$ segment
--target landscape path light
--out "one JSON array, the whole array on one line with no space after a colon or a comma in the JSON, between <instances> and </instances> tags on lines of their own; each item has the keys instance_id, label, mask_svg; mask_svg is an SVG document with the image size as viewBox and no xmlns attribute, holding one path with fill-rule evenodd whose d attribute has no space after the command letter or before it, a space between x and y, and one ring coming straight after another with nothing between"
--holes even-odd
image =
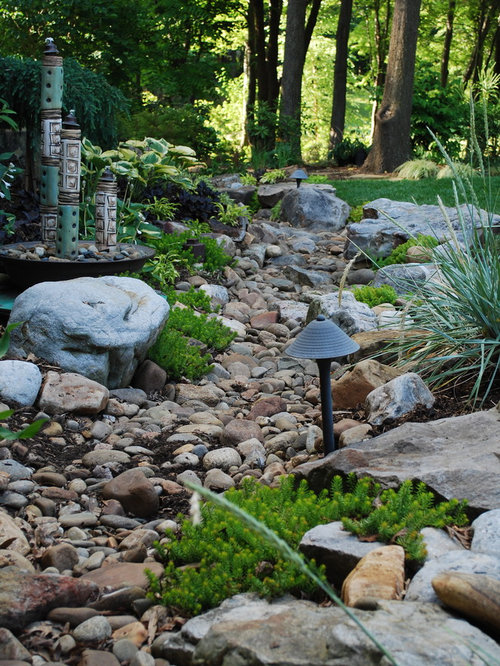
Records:
<instances>
[{"instance_id":1,"label":"landscape path light","mask_svg":"<svg viewBox=\"0 0 500 666\"><path fill-rule=\"evenodd\" d=\"M333 428L333 408L330 370L332 361L336 358L348 355L358 350L360 346L330 320L321 315L309 323L286 350L287 355L297 358L315 359L319 370L324 450L326 455L336 450Z\"/></svg>"},{"instance_id":2,"label":"landscape path light","mask_svg":"<svg viewBox=\"0 0 500 666\"><path fill-rule=\"evenodd\" d=\"M290 178L291 178L295 179L297 184L297 188L299 188L302 180L304 180L308 178L308 177L307 173L303 170L301 169L297 169L291 174Z\"/></svg>"}]
</instances>

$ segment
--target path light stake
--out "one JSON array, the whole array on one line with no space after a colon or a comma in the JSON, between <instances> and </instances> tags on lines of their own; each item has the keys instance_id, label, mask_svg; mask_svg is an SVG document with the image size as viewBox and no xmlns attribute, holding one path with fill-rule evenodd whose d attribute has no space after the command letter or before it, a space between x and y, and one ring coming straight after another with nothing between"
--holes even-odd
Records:
<instances>
[{"instance_id":1,"label":"path light stake","mask_svg":"<svg viewBox=\"0 0 500 666\"><path fill-rule=\"evenodd\" d=\"M59 199L56 242L56 256L67 259L76 259L78 254L80 184L81 152L81 145L80 141L81 131L74 115L74 111L70 111L62 123L61 138L61 154Z\"/></svg>"},{"instance_id":2,"label":"path light stake","mask_svg":"<svg viewBox=\"0 0 500 666\"><path fill-rule=\"evenodd\" d=\"M97 250L114 250L116 246L117 190L117 184L114 176L109 167L106 167L98 182L96 193L95 237L96 243Z\"/></svg>"},{"instance_id":3,"label":"path light stake","mask_svg":"<svg viewBox=\"0 0 500 666\"><path fill-rule=\"evenodd\" d=\"M57 48L52 38L47 38L42 61L41 104L41 149L40 190L40 215L42 238L44 242L56 242L59 169L61 144L61 114L63 83L63 59L58 54Z\"/></svg>"},{"instance_id":4,"label":"path light stake","mask_svg":"<svg viewBox=\"0 0 500 666\"><path fill-rule=\"evenodd\" d=\"M316 319L309 323L286 350L287 355L297 358L315 359L318 365L320 382L324 450L327 455L335 450L335 444L333 428L333 412L330 370L332 361L336 358L350 354L358 350L360 346L330 320L326 319L323 315L319 315Z\"/></svg>"},{"instance_id":5,"label":"path light stake","mask_svg":"<svg viewBox=\"0 0 500 666\"><path fill-rule=\"evenodd\" d=\"M290 178L291 178L295 179L297 184L297 188L299 188L302 180L304 180L308 178L308 177L307 173L303 170L301 169L297 169L291 174Z\"/></svg>"}]
</instances>

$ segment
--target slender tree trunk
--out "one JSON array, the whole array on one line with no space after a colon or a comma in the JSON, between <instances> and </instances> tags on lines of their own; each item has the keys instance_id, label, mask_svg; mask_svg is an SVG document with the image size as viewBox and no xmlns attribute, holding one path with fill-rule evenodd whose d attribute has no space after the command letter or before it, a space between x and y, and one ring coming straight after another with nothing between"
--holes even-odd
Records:
<instances>
[{"instance_id":1,"label":"slender tree trunk","mask_svg":"<svg viewBox=\"0 0 500 666\"><path fill-rule=\"evenodd\" d=\"M441 62L441 85L443 88L447 86L449 70L449 62L451 45L453 34L453 27L456 3L456 0L449 0L448 9L446 20L446 29Z\"/></svg>"},{"instance_id":2,"label":"slender tree trunk","mask_svg":"<svg viewBox=\"0 0 500 666\"><path fill-rule=\"evenodd\" d=\"M385 80L386 66L386 59L388 47L389 33L389 27L391 23L392 9L391 0L387 0L386 5L385 19L382 22L381 4L380 0L375 0L374 7L375 29L375 55L376 61L375 90L375 96L372 107L371 126L371 142L373 139L375 124L375 118L382 95L382 92Z\"/></svg>"},{"instance_id":3,"label":"slender tree trunk","mask_svg":"<svg viewBox=\"0 0 500 666\"><path fill-rule=\"evenodd\" d=\"M473 49L467 67L463 76L463 82L467 84L469 80L477 81L482 65L485 42L489 31L493 23L493 19L497 14L500 2L495 0L490 4L489 0L481 0L477 21L477 30Z\"/></svg>"},{"instance_id":4,"label":"slender tree trunk","mask_svg":"<svg viewBox=\"0 0 500 666\"><path fill-rule=\"evenodd\" d=\"M305 40L305 21L307 0L289 0L288 4L284 56L281 90L280 125L281 135L284 141L290 144L293 160L300 160L301 152L300 119L301 115L301 91L303 67L305 58L304 48Z\"/></svg>"},{"instance_id":5,"label":"slender tree trunk","mask_svg":"<svg viewBox=\"0 0 500 666\"><path fill-rule=\"evenodd\" d=\"M410 126L417 40L421 0L395 0L386 76L382 101L376 115L374 138L372 148L363 166L363 171L375 173L391 172L410 157Z\"/></svg>"},{"instance_id":6,"label":"slender tree trunk","mask_svg":"<svg viewBox=\"0 0 500 666\"><path fill-rule=\"evenodd\" d=\"M271 0L269 11L269 31L267 51L267 84L268 96L267 101L271 110L275 112L278 106L279 92L278 67L279 41L279 30L283 4L282 0Z\"/></svg>"},{"instance_id":7,"label":"slender tree trunk","mask_svg":"<svg viewBox=\"0 0 500 666\"><path fill-rule=\"evenodd\" d=\"M336 36L336 49L334 69L333 94L332 109L329 138L329 150L333 149L335 145L341 141L343 137L344 131L346 104L347 70L348 48L348 43L352 10L352 0L342 0L341 3Z\"/></svg>"},{"instance_id":8,"label":"slender tree trunk","mask_svg":"<svg viewBox=\"0 0 500 666\"><path fill-rule=\"evenodd\" d=\"M496 30L494 44L494 63L493 68L496 75L500 76L500 18L499 21L499 25ZM500 88L500 81L499 86Z\"/></svg>"}]
</instances>

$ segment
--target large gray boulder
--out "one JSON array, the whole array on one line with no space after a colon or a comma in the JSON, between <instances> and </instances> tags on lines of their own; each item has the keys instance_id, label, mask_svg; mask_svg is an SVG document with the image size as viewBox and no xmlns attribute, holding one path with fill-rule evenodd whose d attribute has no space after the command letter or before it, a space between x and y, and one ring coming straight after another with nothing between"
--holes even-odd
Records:
<instances>
[{"instance_id":1,"label":"large gray boulder","mask_svg":"<svg viewBox=\"0 0 500 666\"><path fill-rule=\"evenodd\" d=\"M395 202L385 198L380 198L367 204L363 207L364 217L360 222L349 225L347 229L347 238L344 256L348 258L353 258L360 249L371 256L382 258L387 257L397 246L406 241L411 237L420 234L432 236L443 242L451 237L450 229L441 209L438 205L419 205L407 202ZM457 208L445 208L446 214L452 227L460 238L462 229L459 216L462 216L468 229L486 223L488 217L485 211L471 213L470 209L465 204ZM500 216L496 215L494 221L497 225L500 221Z\"/></svg>"},{"instance_id":2,"label":"large gray boulder","mask_svg":"<svg viewBox=\"0 0 500 666\"><path fill-rule=\"evenodd\" d=\"M110 388L120 388L128 385L139 363L143 361L149 348L156 340L168 316L169 308L167 301L139 279L107 276L98 278L85 277L67 281L40 283L28 289L15 299L11 314L10 322L24 322L11 333L10 353L23 358L31 353L59 366L66 371L78 373Z\"/></svg>"},{"instance_id":3,"label":"large gray boulder","mask_svg":"<svg viewBox=\"0 0 500 666\"><path fill-rule=\"evenodd\" d=\"M349 216L350 208L346 202L336 197L334 187L330 190L313 186L292 189L283 197L281 211L281 219L289 222L292 226L304 228L311 230L336 231L343 229Z\"/></svg>"},{"instance_id":4,"label":"large gray boulder","mask_svg":"<svg viewBox=\"0 0 500 666\"><path fill-rule=\"evenodd\" d=\"M446 499L467 499L472 512L477 514L486 510L500 508L500 486L498 482L500 471L500 411L490 410L456 417L446 418L427 423L406 423L377 437L336 451L322 459L295 467L294 473L299 479L306 478L313 489L318 490L329 486L334 475L353 472L359 477L370 476L385 486L399 487L404 480L411 479L422 481L440 496Z\"/></svg>"},{"instance_id":5,"label":"large gray boulder","mask_svg":"<svg viewBox=\"0 0 500 666\"><path fill-rule=\"evenodd\" d=\"M272 603L245 599L245 594L226 601L220 608L189 620L178 633L167 632L159 636L152 645L152 656L164 658L181 666L237 666L282 666L286 664L300 666L365 666L369 664L384 664L389 662L361 628L338 607L321 608L309 602L291 601ZM493 639L474 626L449 614L435 604L394 601L379 601L377 610L369 611L354 609L353 613L386 649L400 666L426 666L433 664L452 666L478 665L482 663L478 655L483 651L493 659L499 659L500 649Z\"/></svg>"}]
</instances>

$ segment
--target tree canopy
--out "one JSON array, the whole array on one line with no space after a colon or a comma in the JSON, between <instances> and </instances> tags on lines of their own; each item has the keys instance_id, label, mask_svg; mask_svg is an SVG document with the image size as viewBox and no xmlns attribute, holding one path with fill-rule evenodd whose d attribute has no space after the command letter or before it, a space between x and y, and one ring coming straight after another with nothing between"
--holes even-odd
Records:
<instances>
[{"instance_id":1,"label":"tree canopy","mask_svg":"<svg viewBox=\"0 0 500 666\"><path fill-rule=\"evenodd\" d=\"M245 143L264 162L287 162L304 157L309 160L323 159L345 141L370 143L387 80L389 46L399 0L167 0L3 0L0 9L0 56L39 59L45 37L53 36L63 57L75 59L84 68L104 77L108 84L120 90L129 101L132 117L142 113L140 123L122 121L122 129L147 126L149 116L157 133L178 133L183 124L193 134L210 124L219 135L219 144L204 142L211 154L241 150ZM400 89L414 90L408 145L419 154L433 149L425 134L427 125L460 148L464 127L456 97L466 83L477 81L486 65L500 73L500 29L498 23L499 0L469 0L464 4L451 0L422 0L418 13L419 21L415 57L415 86L411 70L403 75L413 79ZM0 97L9 101L8 90L0 90Z\"/></svg>"}]
</instances>

